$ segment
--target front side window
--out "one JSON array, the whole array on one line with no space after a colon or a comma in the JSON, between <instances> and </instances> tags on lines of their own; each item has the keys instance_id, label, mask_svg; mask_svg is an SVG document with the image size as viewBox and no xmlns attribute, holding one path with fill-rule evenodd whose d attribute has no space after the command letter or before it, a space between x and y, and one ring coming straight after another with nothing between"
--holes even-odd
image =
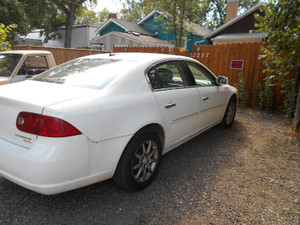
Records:
<instances>
[{"instance_id":1,"label":"front side window","mask_svg":"<svg viewBox=\"0 0 300 225\"><path fill-rule=\"evenodd\" d=\"M213 75L206 69L202 66L193 62L187 62L187 64L191 72L194 77L196 84L200 86L209 86L216 85L216 81L214 75Z\"/></svg>"},{"instance_id":2,"label":"front side window","mask_svg":"<svg viewBox=\"0 0 300 225\"><path fill-rule=\"evenodd\" d=\"M169 61L157 65L149 69L148 74L149 79L153 88L153 89L174 88L178 88L188 86L188 83L185 71L184 70L182 62L178 61Z\"/></svg>"}]
</instances>

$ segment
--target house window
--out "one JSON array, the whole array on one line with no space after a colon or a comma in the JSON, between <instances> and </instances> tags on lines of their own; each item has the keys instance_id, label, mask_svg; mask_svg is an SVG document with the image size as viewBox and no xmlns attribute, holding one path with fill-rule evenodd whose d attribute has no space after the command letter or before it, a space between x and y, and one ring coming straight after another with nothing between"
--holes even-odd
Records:
<instances>
[{"instance_id":1,"label":"house window","mask_svg":"<svg viewBox=\"0 0 300 225\"><path fill-rule=\"evenodd\" d=\"M158 16L156 12L154 14L154 19L157 19Z\"/></svg>"},{"instance_id":2,"label":"house window","mask_svg":"<svg viewBox=\"0 0 300 225\"><path fill-rule=\"evenodd\" d=\"M100 44L99 49L100 51L104 51L104 44Z\"/></svg>"}]
</instances>

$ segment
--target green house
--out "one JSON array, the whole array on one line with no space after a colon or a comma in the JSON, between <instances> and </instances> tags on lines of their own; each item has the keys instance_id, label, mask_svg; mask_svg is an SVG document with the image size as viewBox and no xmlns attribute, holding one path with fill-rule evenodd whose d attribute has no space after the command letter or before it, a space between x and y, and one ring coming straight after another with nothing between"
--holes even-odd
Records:
<instances>
[{"instance_id":1,"label":"green house","mask_svg":"<svg viewBox=\"0 0 300 225\"><path fill-rule=\"evenodd\" d=\"M153 32L156 35L153 37L166 41L171 42L171 43L175 41L175 37L173 33L167 33L163 31L163 26L161 25L165 22L166 18L162 12L157 11L153 11L150 13L137 23L137 24L142 26L148 30ZM210 30L205 27L194 24L188 23L185 24L189 31L187 35L187 37L185 37L186 43L186 47L189 51L189 53L191 53L194 45L207 45L209 41L203 39L204 36L211 32L211 30Z\"/></svg>"},{"instance_id":2,"label":"green house","mask_svg":"<svg viewBox=\"0 0 300 225\"><path fill-rule=\"evenodd\" d=\"M129 33L129 34L147 36L163 41L165 41L165 43L174 44L175 40L175 35L171 32L167 33L162 29L164 29L162 25L166 19L166 17L160 15L165 15L158 11L153 11L150 13L137 23L128 22L115 18L111 18L100 27L98 28L97 32L101 38L101 36L107 35L112 32ZM189 30L187 37L185 37L185 48L189 50L189 53L192 53L193 47L195 45L205 45L209 43L203 40L203 37L212 31L200 25L192 24L188 24L188 23L184 25L186 25ZM159 15L163 18L158 19ZM111 40L110 42L115 41Z\"/></svg>"}]
</instances>

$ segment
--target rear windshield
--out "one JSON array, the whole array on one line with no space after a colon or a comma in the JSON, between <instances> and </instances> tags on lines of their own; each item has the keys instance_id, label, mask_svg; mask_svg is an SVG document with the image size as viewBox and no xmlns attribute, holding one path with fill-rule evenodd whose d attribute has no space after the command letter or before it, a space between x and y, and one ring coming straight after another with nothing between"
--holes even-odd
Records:
<instances>
[{"instance_id":1,"label":"rear windshield","mask_svg":"<svg viewBox=\"0 0 300 225\"><path fill-rule=\"evenodd\" d=\"M0 77L9 77L12 73L20 59L21 59L22 55L20 54L0 54Z\"/></svg>"},{"instance_id":2,"label":"rear windshield","mask_svg":"<svg viewBox=\"0 0 300 225\"><path fill-rule=\"evenodd\" d=\"M135 63L131 61L108 59L76 59L61 65L45 72L37 77L33 78L33 80L45 82L56 83L71 86L90 88L98 89L102 89L127 70L131 68Z\"/></svg>"}]
</instances>

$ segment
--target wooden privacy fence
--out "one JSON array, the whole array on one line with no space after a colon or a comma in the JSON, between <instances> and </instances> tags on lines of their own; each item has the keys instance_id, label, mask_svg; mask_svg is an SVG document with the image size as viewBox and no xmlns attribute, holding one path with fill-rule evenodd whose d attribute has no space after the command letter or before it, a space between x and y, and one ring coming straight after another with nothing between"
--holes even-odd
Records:
<instances>
[{"instance_id":1,"label":"wooden privacy fence","mask_svg":"<svg viewBox=\"0 0 300 225\"><path fill-rule=\"evenodd\" d=\"M228 77L231 85L237 84L239 81L239 75L242 74L244 78L246 87L247 87L249 99L249 105L254 108L256 104L256 96L255 89L258 84L263 81L266 76L263 72L264 67L262 63L264 61L258 57L261 53L262 42L259 43L230 44L222 45L214 45L198 46L194 46L192 55L191 56L202 63L218 76L224 75ZM275 93L275 98L276 106L280 105L281 99L280 90L276 88Z\"/></svg>"},{"instance_id":2,"label":"wooden privacy fence","mask_svg":"<svg viewBox=\"0 0 300 225\"><path fill-rule=\"evenodd\" d=\"M239 75L241 72L245 80L245 86L247 87L249 99L247 104L252 107L256 107L256 92L255 90L258 84L263 81L268 74L263 73L264 68L262 59L258 59L261 52L262 42L259 43L232 44L222 45L210 45L194 46L193 52L190 56L202 63L218 76L223 75L228 77L231 85L238 83L239 79ZM75 49L59 48L35 46L13 46L14 50L20 49L37 50L47 50L53 53L57 65L75 58L87 55L95 54L108 53L99 50L81 49ZM114 52L142 52L157 53L181 55L188 56L188 50L179 48L159 47L114 47ZM281 90L280 86L276 86L274 89L274 96L275 108L278 109L282 102L282 96L280 92Z\"/></svg>"},{"instance_id":3,"label":"wooden privacy fence","mask_svg":"<svg viewBox=\"0 0 300 225\"><path fill-rule=\"evenodd\" d=\"M12 49L15 50L41 50L50 51L53 55L55 59L57 65L61 64L67 61L80 57L88 55L96 54L107 53L107 52L97 50L85 49L81 49L61 48L49 47L37 46L13 46Z\"/></svg>"},{"instance_id":4,"label":"wooden privacy fence","mask_svg":"<svg viewBox=\"0 0 300 225\"><path fill-rule=\"evenodd\" d=\"M171 54L175 55L179 55L188 56L188 50L180 48L174 47L173 48L167 47L152 47L144 46L146 47L140 46L138 47L114 47L113 52L139 52L154 53Z\"/></svg>"},{"instance_id":5,"label":"wooden privacy fence","mask_svg":"<svg viewBox=\"0 0 300 225\"><path fill-rule=\"evenodd\" d=\"M194 46L193 52L190 56L202 63L218 76L223 75L228 77L231 85L238 83L239 79L239 75L241 72L245 80L245 84L247 88L249 97L248 104L252 107L256 107L256 96L255 89L258 83L262 82L266 75L262 72L264 68L260 58L262 42L258 43L234 44L220 45L210 45ZM178 48L158 47L115 47L113 52L143 52L158 53L182 55L187 56L189 51ZM275 106L277 109L281 102L280 88L275 88ZM232 68L231 63L235 64L232 66L241 68Z\"/></svg>"}]
</instances>

